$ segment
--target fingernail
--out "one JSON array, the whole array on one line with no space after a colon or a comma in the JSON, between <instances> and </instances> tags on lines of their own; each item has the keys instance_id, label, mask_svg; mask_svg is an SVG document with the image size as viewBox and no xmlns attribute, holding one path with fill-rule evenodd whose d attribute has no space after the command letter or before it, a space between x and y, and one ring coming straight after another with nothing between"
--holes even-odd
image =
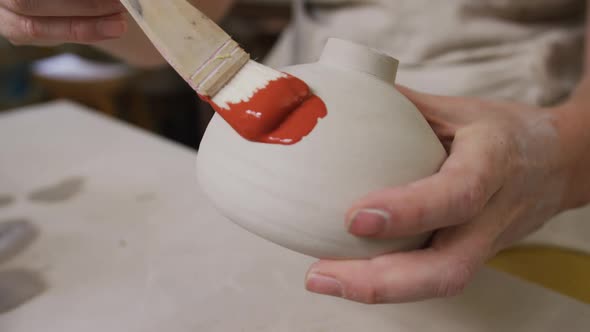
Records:
<instances>
[{"instance_id":1,"label":"fingernail","mask_svg":"<svg viewBox=\"0 0 590 332\"><path fill-rule=\"evenodd\" d=\"M102 20L97 23L97 29L100 34L104 37L110 38L119 37L126 31L126 22L119 17L115 18L109 18Z\"/></svg>"},{"instance_id":2,"label":"fingernail","mask_svg":"<svg viewBox=\"0 0 590 332\"><path fill-rule=\"evenodd\" d=\"M355 213L351 219L349 225L349 232L356 235L361 236L374 236L379 234L383 232L386 228L386 224L391 218L389 213L385 211L377 209L362 209Z\"/></svg>"},{"instance_id":3,"label":"fingernail","mask_svg":"<svg viewBox=\"0 0 590 332\"><path fill-rule=\"evenodd\" d=\"M338 297L343 297L343 288L341 283L337 280L331 277L326 276L315 273L308 274L308 277L306 283L306 287L308 291L320 294Z\"/></svg>"}]
</instances>

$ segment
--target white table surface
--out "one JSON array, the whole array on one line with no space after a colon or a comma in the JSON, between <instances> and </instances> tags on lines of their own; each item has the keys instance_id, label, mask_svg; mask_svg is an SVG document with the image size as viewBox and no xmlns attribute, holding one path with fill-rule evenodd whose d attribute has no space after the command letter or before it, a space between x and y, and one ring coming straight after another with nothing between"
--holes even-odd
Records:
<instances>
[{"instance_id":1,"label":"white table surface","mask_svg":"<svg viewBox=\"0 0 590 332\"><path fill-rule=\"evenodd\" d=\"M198 188L195 178L195 153L189 150L65 102L58 102L0 115L0 194L14 194L15 204L0 208L0 222L12 218L27 218L40 228L39 238L25 251L0 267L0 271L24 269L38 273L48 286L41 295L13 311L0 316L0 332L7 332L261 332L444 331L454 332L471 331L587 331L590 324L590 307L552 292L491 270L485 270L462 296L448 300L439 300L403 305L367 306L310 294L303 289L304 272L312 260L255 237L227 221L216 213ZM62 202L36 202L29 199L30 193L70 178L83 179L82 191L70 199ZM552 229L548 235L538 235L539 241L548 241L557 232L556 240L584 247L590 233L581 234L576 225L590 214L586 211L568 218L563 231Z\"/></svg>"}]
</instances>

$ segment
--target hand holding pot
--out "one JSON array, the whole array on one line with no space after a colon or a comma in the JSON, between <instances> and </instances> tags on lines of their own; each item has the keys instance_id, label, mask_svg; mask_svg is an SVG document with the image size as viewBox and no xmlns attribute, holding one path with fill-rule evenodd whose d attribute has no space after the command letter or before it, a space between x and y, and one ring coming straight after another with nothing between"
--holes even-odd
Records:
<instances>
[{"instance_id":1,"label":"hand holding pot","mask_svg":"<svg viewBox=\"0 0 590 332\"><path fill-rule=\"evenodd\" d=\"M349 212L346 226L352 234L365 238L396 238L437 230L428 249L387 255L368 260L344 261L320 261L311 268L307 278L307 288L312 291L366 303L394 303L457 295L464 288L489 258L540 227L550 218L563 210L580 206L590 200L589 157L590 141L581 124L583 117L575 115L577 109L571 102L554 109L545 109L510 103L502 103L471 99L432 96L401 88L402 92L419 108L450 152L450 156L437 174L405 186L390 188L375 192L358 201Z\"/></svg>"}]
</instances>

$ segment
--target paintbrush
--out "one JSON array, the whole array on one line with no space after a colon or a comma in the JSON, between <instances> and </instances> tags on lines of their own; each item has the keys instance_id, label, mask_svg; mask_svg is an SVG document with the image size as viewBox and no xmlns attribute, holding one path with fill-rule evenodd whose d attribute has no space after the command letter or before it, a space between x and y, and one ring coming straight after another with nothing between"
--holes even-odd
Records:
<instances>
[{"instance_id":1,"label":"paintbrush","mask_svg":"<svg viewBox=\"0 0 590 332\"><path fill-rule=\"evenodd\" d=\"M268 138L269 132L278 127L286 118L312 95L306 84L296 78L251 60L249 55L223 30L196 8L185 0L121 0L122 3L163 56L182 77L186 80L202 99L210 103L213 107L240 135L249 140L270 142Z\"/></svg>"}]
</instances>

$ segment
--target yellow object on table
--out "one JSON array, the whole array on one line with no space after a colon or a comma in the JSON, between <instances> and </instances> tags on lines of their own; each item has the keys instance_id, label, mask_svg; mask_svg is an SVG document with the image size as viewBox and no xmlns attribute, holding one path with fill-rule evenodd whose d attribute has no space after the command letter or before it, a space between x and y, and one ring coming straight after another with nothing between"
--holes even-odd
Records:
<instances>
[{"instance_id":1,"label":"yellow object on table","mask_svg":"<svg viewBox=\"0 0 590 332\"><path fill-rule=\"evenodd\" d=\"M489 265L495 269L509 273L523 279L540 285L584 302L590 304L590 255L581 251L567 249L555 246L537 245L523 245L506 250L490 261Z\"/></svg>"}]
</instances>

